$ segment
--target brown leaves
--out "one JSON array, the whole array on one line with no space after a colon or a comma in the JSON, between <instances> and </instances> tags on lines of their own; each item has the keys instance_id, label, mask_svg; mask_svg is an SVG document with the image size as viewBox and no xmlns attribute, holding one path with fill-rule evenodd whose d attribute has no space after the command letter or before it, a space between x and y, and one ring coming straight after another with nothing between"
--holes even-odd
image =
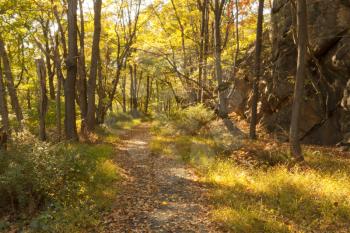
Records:
<instances>
[{"instance_id":1,"label":"brown leaves","mask_svg":"<svg viewBox=\"0 0 350 233\"><path fill-rule=\"evenodd\" d=\"M120 185L120 192L115 201L115 204L110 214L105 217L104 224L105 232L216 232L209 218L209 207L208 203L207 190L203 184L198 181L198 177L185 165L178 161L168 157L158 156L152 156L149 150L148 145L150 137L148 133L148 126L142 125L122 137L122 142L118 148L118 153L115 159L116 163L121 167L126 175L123 181Z\"/></svg>"}]
</instances>

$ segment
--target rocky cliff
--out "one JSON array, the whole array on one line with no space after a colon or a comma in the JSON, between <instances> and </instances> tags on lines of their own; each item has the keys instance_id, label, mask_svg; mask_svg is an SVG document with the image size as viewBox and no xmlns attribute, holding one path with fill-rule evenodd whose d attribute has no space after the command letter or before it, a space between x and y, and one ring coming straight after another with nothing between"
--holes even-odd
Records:
<instances>
[{"instance_id":1,"label":"rocky cliff","mask_svg":"<svg viewBox=\"0 0 350 233\"><path fill-rule=\"evenodd\" d=\"M307 0L308 12L309 47L308 68L301 119L300 136L304 143L331 145L341 141L350 139L350 102L350 81L347 86L350 74L350 0ZM269 68L265 64L265 72L260 84L261 99L259 111L261 125L271 132L287 133L289 128L297 53L296 48L296 8L294 0L274 0L271 15L271 30L270 35L271 47L267 64L271 64ZM241 98L249 105L248 97L243 95ZM235 109L235 103L230 105ZM236 81L241 83L243 79ZM240 106L244 105L241 101Z\"/></svg>"}]
</instances>

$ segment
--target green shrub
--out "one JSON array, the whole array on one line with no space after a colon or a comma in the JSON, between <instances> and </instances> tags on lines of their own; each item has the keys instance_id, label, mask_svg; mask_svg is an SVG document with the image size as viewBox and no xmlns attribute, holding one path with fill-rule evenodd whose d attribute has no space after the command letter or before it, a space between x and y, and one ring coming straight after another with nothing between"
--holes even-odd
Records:
<instances>
[{"instance_id":1,"label":"green shrub","mask_svg":"<svg viewBox=\"0 0 350 233\"><path fill-rule=\"evenodd\" d=\"M126 113L120 112L116 113L110 113L106 116L105 121L104 123L108 126L111 127L118 123L119 122L123 122L132 121L133 119L134 118L130 115Z\"/></svg>"},{"instance_id":2,"label":"green shrub","mask_svg":"<svg viewBox=\"0 0 350 233\"><path fill-rule=\"evenodd\" d=\"M107 145L65 144L54 145L39 141L27 131L14 136L7 152L0 152L0 213L11 213L15 215L21 214L24 218L29 220L35 216L30 225L34 232L41 232L40 227L44 224L46 228L41 231L46 232L71 232L72 226L76 226L79 221L84 222L88 216L98 221L98 216L94 216L93 212L106 207L109 198L115 190L111 185L117 177L116 168L110 157L113 151L112 147ZM46 230L50 226L56 226L67 227L68 230ZM67 214L73 212L79 212L79 214Z\"/></svg>"},{"instance_id":3,"label":"green shrub","mask_svg":"<svg viewBox=\"0 0 350 233\"><path fill-rule=\"evenodd\" d=\"M203 104L198 104L179 111L174 115L174 124L176 128L185 133L192 135L198 134L199 130L205 125L211 121L214 117L214 112L205 107Z\"/></svg>"},{"instance_id":4,"label":"green shrub","mask_svg":"<svg viewBox=\"0 0 350 233\"><path fill-rule=\"evenodd\" d=\"M38 134L39 128L39 116L38 107L37 109L38 103L34 100L32 109L26 111L25 114L26 115L25 120L26 118L25 123L26 127L30 130L31 133ZM53 100L49 100L48 107L45 119L46 127L48 128L48 132L50 128L55 128L57 120L56 107L57 103ZM62 115L61 117L65 116L64 115L64 103L61 103Z\"/></svg>"},{"instance_id":5,"label":"green shrub","mask_svg":"<svg viewBox=\"0 0 350 233\"><path fill-rule=\"evenodd\" d=\"M136 126L141 123L142 118L135 118L132 116L126 113L120 112L116 112L118 113L109 113L105 120L104 125L110 131L114 129L130 129Z\"/></svg>"}]
</instances>

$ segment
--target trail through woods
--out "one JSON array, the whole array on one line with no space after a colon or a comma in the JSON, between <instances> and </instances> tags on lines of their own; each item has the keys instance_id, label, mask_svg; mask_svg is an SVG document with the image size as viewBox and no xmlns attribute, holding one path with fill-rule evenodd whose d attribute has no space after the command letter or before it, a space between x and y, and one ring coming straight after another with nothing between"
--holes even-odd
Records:
<instances>
[{"instance_id":1,"label":"trail through woods","mask_svg":"<svg viewBox=\"0 0 350 233\"><path fill-rule=\"evenodd\" d=\"M117 145L117 150L115 161L121 169L124 177L122 183L119 188L120 191L114 203L111 213L105 217L104 225L105 232L217 232L221 232L215 224L211 223L209 216L210 207L207 196L208 192L208 187L198 181L198 178L190 168L181 162L164 156L151 154L149 148L149 144L151 137L148 123L144 123L131 130L122 132L120 141Z\"/></svg>"}]
</instances>

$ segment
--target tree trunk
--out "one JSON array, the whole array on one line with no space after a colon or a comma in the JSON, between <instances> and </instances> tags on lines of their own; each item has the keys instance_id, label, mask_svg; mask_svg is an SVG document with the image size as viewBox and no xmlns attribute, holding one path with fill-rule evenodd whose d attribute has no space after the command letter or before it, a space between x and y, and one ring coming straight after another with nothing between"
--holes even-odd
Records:
<instances>
[{"instance_id":1,"label":"tree trunk","mask_svg":"<svg viewBox=\"0 0 350 233\"><path fill-rule=\"evenodd\" d=\"M133 95L134 85L133 73L133 69L132 65L129 65L130 79L130 104L129 102L130 106L130 111L132 114L133 108L133 103L134 103L133 99L134 93Z\"/></svg>"},{"instance_id":2,"label":"tree trunk","mask_svg":"<svg viewBox=\"0 0 350 233\"><path fill-rule=\"evenodd\" d=\"M78 140L76 125L75 99L75 88L77 73L77 59L78 55L77 40L77 0L68 0L68 52L66 61L67 73L67 77L64 83L65 101L65 135L68 140Z\"/></svg>"},{"instance_id":3,"label":"tree trunk","mask_svg":"<svg viewBox=\"0 0 350 233\"><path fill-rule=\"evenodd\" d=\"M54 73L52 69L50 54L51 56L51 52L49 42L49 20L48 20L44 23L43 21L42 25L44 37L45 45L45 54L46 66L49 83L49 89L50 97L53 101L55 98L55 92L53 79Z\"/></svg>"},{"instance_id":4,"label":"tree trunk","mask_svg":"<svg viewBox=\"0 0 350 233\"><path fill-rule=\"evenodd\" d=\"M231 97L234 92L234 87L233 83L236 76L237 65L238 57L240 51L240 47L239 30L239 9L238 0L235 0L235 33L236 45L234 57L234 61L232 71L232 78L231 90L229 91L228 98L232 98Z\"/></svg>"},{"instance_id":5,"label":"tree trunk","mask_svg":"<svg viewBox=\"0 0 350 233\"><path fill-rule=\"evenodd\" d=\"M97 75L98 79L98 98L99 96L98 102L97 121L100 125L101 124L104 122L105 114L105 108L107 108L107 105L105 104L106 94L105 88L103 82L102 70L102 66L100 58L99 57L98 67L98 71Z\"/></svg>"},{"instance_id":6,"label":"tree trunk","mask_svg":"<svg viewBox=\"0 0 350 233\"><path fill-rule=\"evenodd\" d=\"M220 28L221 22L221 18L225 1L226 0L215 0L214 5L214 47L215 73L215 77L217 82L219 101L218 111L218 115L222 118L225 125L230 132L234 135L242 133L233 123L229 118L228 114L226 100L227 102L226 96L222 74L221 57L221 33Z\"/></svg>"},{"instance_id":7,"label":"tree trunk","mask_svg":"<svg viewBox=\"0 0 350 233\"><path fill-rule=\"evenodd\" d=\"M30 110L32 109L31 100L31 93L29 89L28 88L26 97L27 101L27 109Z\"/></svg>"},{"instance_id":8,"label":"tree trunk","mask_svg":"<svg viewBox=\"0 0 350 233\"><path fill-rule=\"evenodd\" d=\"M137 76L137 66L138 65L134 64L133 77L132 76L133 80L133 85L132 98L133 104L132 103L133 108L132 111L135 115L136 114L138 106L137 95L137 85L138 87L137 81L138 83Z\"/></svg>"},{"instance_id":9,"label":"tree trunk","mask_svg":"<svg viewBox=\"0 0 350 233\"><path fill-rule=\"evenodd\" d=\"M161 110L160 98L159 83L157 79L156 82L156 93L157 107L157 111L160 112Z\"/></svg>"},{"instance_id":10,"label":"tree trunk","mask_svg":"<svg viewBox=\"0 0 350 233\"><path fill-rule=\"evenodd\" d=\"M46 86L46 77L45 64L43 59L35 59L37 74L40 85L40 90L39 111L39 136L40 140L44 141L47 139L46 136L45 116L47 111L48 101Z\"/></svg>"},{"instance_id":11,"label":"tree trunk","mask_svg":"<svg viewBox=\"0 0 350 233\"><path fill-rule=\"evenodd\" d=\"M293 101L289 141L290 139L290 148L292 156L298 161L302 161L304 159L302 153L299 137L299 128L300 112L301 106L303 99L304 86L304 82L306 74L306 59L308 39L307 18L307 9L306 0L297 0L297 34L298 38L297 43L298 48L297 67L295 85Z\"/></svg>"},{"instance_id":12,"label":"tree trunk","mask_svg":"<svg viewBox=\"0 0 350 233\"><path fill-rule=\"evenodd\" d=\"M214 40L215 44L214 49L215 71L215 77L217 81L218 88L219 104L219 116L223 118L227 118L228 113L226 107L226 96L224 95L224 91L222 91L223 81L222 75L221 56L221 33L220 29L221 21L222 9L223 1L215 0L215 6L214 13L215 17L214 24Z\"/></svg>"},{"instance_id":13,"label":"tree trunk","mask_svg":"<svg viewBox=\"0 0 350 233\"><path fill-rule=\"evenodd\" d=\"M123 112L125 113L127 111L126 106L126 76L124 76L122 80L122 104Z\"/></svg>"},{"instance_id":14,"label":"tree trunk","mask_svg":"<svg viewBox=\"0 0 350 233\"><path fill-rule=\"evenodd\" d=\"M257 106L259 95L258 85L259 83L261 72L261 53L262 47L263 25L263 16L264 4L264 0L259 0L258 14L257 27L255 51L255 77L253 81L253 93L251 107L251 112L250 131L250 135L249 135L251 139L256 139L256 135L257 113Z\"/></svg>"},{"instance_id":15,"label":"tree trunk","mask_svg":"<svg viewBox=\"0 0 350 233\"><path fill-rule=\"evenodd\" d=\"M201 90L202 88L201 95L201 102L205 101L204 100L204 90L207 86L207 76L208 70L207 65L209 46L209 14L210 16L209 10L208 3L207 6L205 24L204 42L204 46L203 63L203 68L202 66L203 72L202 85Z\"/></svg>"},{"instance_id":16,"label":"tree trunk","mask_svg":"<svg viewBox=\"0 0 350 233\"><path fill-rule=\"evenodd\" d=\"M5 47L3 40L0 37L0 57L2 57L2 59L4 67L4 72L6 79L6 83L11 102L12 108L16 115L16 118L21 128L22 124L23 116L21 108L19 102L16 89L14 83L14 81L8 56Z\"/></svg>"},{"instance_id":17,"label":"tree trunk","mask_svg":"<svg viewBox=\"0 0 350 233\"><path fill-rule=\"evenodd\" d=\"M90 74L88 84L88 103L87 122L87 126L89 130L94 130L96 121L95 116L96 108L95 101L96 79L97 76L98 62L100 50L100 46L101 20L101 12L102 0L96 0L94 3L94 27L93 42L91 55L91 59Z\"/></svg>"},{"instance_id":18,"label":"tree trunk","mask_svg":"<svg viewBox=\"0 0 350 233\"><path fill-rule=\"evenodd\" d=\"M199 6L201 13L201 22L200 37L200 41L199 62L199 66L198 81L200 85L200 87L198 95L198 100L203 103L203 97L204 89L203 91L204 81L204 74L203 76L204 70L204 59L205 55L206 37L206 28L208 23L207 20L208 0L204 0L203 2L204 3Z\"/></svg>"},{"instance_id":19,"label":"tree trunk","mask_svg":"<svg viewBox=\"0 0 350 233\"><path fill-rule=\"evenodd\" d=\"M64 59L66 59L68 55L66 41L65 34L61 21L61 17L60 19L59 14L57 10L57 6L56 5L53 7L53 11L58 27L58 29L60 33L60 37L62 45L63 51L63 55Z\"/></svg>"},{"instance_id":20,"label":"tree trunk","mask_svg":"<svg viewBox=\"0 0 350 233\"><path fill-rule=\"evenodd\" d=\"M56 126L58 137L58 141L62 140L61 139L61 113L61 91L63 79L63 75L61 67L61 62L59 50L59 42L58 35L56 35L55 40L54 55L54 59L56 70L57 81L56 100Z\"/></svg>"},{"instance_id":21,"label":"tree trunk","mask_svg":"<svg viewBox=\"0 0 350 233\"><path fill-rule=\"evenodd\" d=\"M81 124L81 132L84 132L86 127L86 123L87 111L88 108L87 103L87 84L86 75L85 54L85 40L84 42L85 37L84 18L84 14L82 0L79 0L80 20L80 37L79 35L80 48L78 60L78 66L79 78L78 85L79 95L79 99L81 114L82 123Z\"/></svg>"},{"instance_id":22,"label":"tree trunk","mask_svg":"<svg viewBox=\"0 0 350 233\"><path fill-rule=\"evenodd\" d=\"M145 106L145 112L147 115L148 111L150 96L150 77L148 74L146 81L146 91Z\"/></svg>"},{"instance_id":23,"label":"tree trunk","mask_svg":"<svg viewBox=\"0 0 350 233\"><path fill-rule=\"evenodd\" d=\"M58 137L58 141L61 141L61 122L61 93L62 79L58 77L57 80L57 85L56 102L56 125ZM58 72L57 73L58 75Z\"/></svg>"},{"instance_id":24,"label":"tree trunk","mask_svg":"<svg viewBox=\"0 0 350 233\"><path fill-rule=\"evenodd\" d=\"M142 69L139 76L139 80L138 81L137 79L135 83L137 84L136 87L137 91L136 89L136 95L137 101L139 101L139 97L141 88L141 86L143 78L143 73ZM135 74L135 79L136 79L136 75ZM142 102L141 99L140 102Z\"/></svg>"},{"instance_id":25,"label":"tree trunk","mask_svg":"<svg viewBox=\"0 0 350 233\"><path fill-rule=\"evenodd\" d=\"M0 111L2 122L3 127L6 132L9 132L9 128L10 128L8 111L7 102L5 85L3 81L3 76L1 62L0 60Z\"/></svg>"}]
</instances>

